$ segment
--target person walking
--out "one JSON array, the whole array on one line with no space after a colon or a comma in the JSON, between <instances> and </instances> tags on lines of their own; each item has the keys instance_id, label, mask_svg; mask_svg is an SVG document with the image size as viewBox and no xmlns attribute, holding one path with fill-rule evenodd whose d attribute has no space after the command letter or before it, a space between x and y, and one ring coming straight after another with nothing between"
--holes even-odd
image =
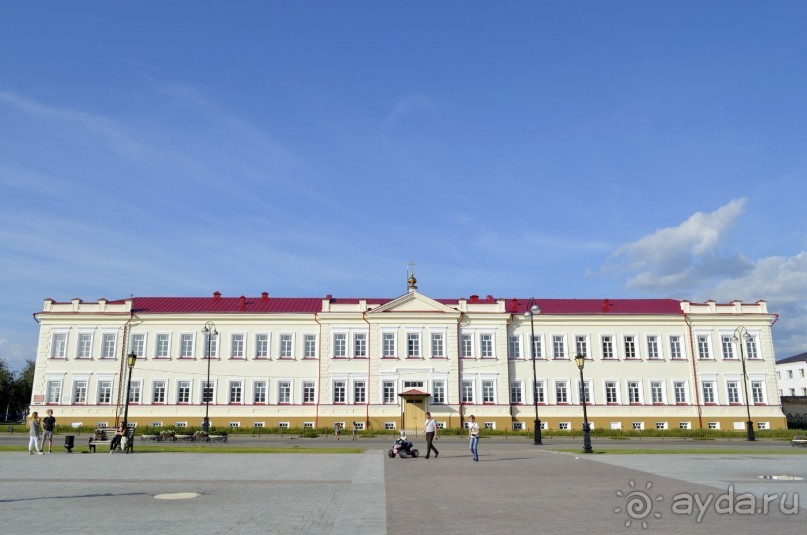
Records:
<instances>
[{"instance_id":1,"label":"person walking","mask_svg":"<svg viewBox=\"0 0 807 535\"><path fill-rule=\"evenodd\" d=\"M356 439L358 428L357 424L354 420L352 428L352 441L355 441Z\"/></svg>"},{"instance_id":2,"label":"person walking","mask_svg":"<svg viewBox=\"0 0 807 535\"><path fill-rule=\"evenodd\" d=\"M433 440L437 440L439 437L438 429L435 421L431 416L430 412L425 412L426 419L424 432L425 431L427 447L425 459L429 459L431 451L433 450L436 459L439 455L439 451L433 446Z\"/></svg>"},{"instance_id":3,"label":"person walking","mask_svg":"<svg viewBox=\"0 0 807 535\"><path fill-rule=\"evenodd\" d=\"M470 415L468 425L468 434L470 441L470 448L473 455L473 460L478 462L478 449L479 433L480 429L478 423L476 423L474 415Z\"/></svg>"},{"instance_id":4,"label":"person walking","mask_svg":"<svg viewBox=\"0 0 807 535\"><path fill-rule=\"evenodd\" d=\"M48 446L47 453L52 454L52 441L55 428L56 419L53 415L53 410L48 408L46 417L42 419L43 434L41 448L43 451L46 442Z\"/></svg>"},{"instance_id":5,"label":"person walking","mask_svg":"<svg viewBox=\"0 0 807 535\"><path fill-rule=\"evenodd\" d=\"M34 453L43 454L40 447L40 419L38 416L38 412L32 412L31 421L29 425L29 454L33 455Z\"/></svg>"},{"instance_id":6,"label":"person walking","mask_svg":"<svg viewBox=\"0 0 807 535\"><path fill-rule=\"evenodd\" d=\"M340 440L341 428L340 424L338 422L334 424L334 429L335 437L337 441Z\"/></svg>"}]
</instances>

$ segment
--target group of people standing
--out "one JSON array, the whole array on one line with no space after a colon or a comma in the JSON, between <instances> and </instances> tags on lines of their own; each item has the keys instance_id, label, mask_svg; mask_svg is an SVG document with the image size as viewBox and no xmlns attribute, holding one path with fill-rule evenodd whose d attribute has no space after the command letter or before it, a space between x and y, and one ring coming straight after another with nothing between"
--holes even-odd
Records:
<instances>
[{"instance_id":1,"label":"group of people standing","mask_svg":"<svg viewBox=\"0 0 807 535\"><path fill-rule=\"evenodd\" d=\"M439 452L432 442L439 439L439 429L430 412L425 412L426 419L424 431L425 433L427 446L425 459L430 459L430 455L433 450L435 459L439 456ZM480 430L478 423L476 423L474 415L470 415L467 425L468 435L470 442L470 449L473 455L473 460L478 462L478 446Z\"/></svg>"},{"instance_id":2,"label":"group of people standing","mask_svg":"<svg viewBox=\"0 0 807 535\"><path fill-rule=\"evenodd\" d=\"M48 449L47 453L52 453L52 440L55 427L56 419L53 415L53 410L48 408L46 417L40 419L37 412L33 412L29 426L29 454L44 454L44 444L48 443Z\"/></svg>"}]
</instances>

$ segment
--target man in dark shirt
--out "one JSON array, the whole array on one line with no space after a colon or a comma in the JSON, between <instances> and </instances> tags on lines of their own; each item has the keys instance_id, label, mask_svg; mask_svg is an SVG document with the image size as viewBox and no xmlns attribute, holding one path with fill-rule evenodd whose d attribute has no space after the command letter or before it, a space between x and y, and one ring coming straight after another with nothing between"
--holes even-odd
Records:
<instances>
[{"instance_id":1,"label":"man in dark shirt","mask_svg":"<svg viewBox=\"0 0 807 535\"><path fill-rule=\"evenodd\" d=\"M53 433L55 429L55 425L56 419L53 415L53 409L47 409L47 415L42 421L43 428L44 432L43 433L42 450L44 450L45 445L46 441L48 445L48 454L52 453L52 443Z\"/></svg>"}]
</instances>

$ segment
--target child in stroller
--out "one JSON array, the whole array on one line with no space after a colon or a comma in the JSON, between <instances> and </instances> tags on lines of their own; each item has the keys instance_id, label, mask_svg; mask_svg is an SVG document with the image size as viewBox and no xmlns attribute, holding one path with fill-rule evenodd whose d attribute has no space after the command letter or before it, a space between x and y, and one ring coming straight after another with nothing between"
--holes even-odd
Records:
<instances>
[{"instance_id":1,"label":"child in stroller","mask_svg":"<svg viewBox=\"0 0 807 535\"><path fill-rule=\"evenodd\" d=\"M392 448L388 452L388 456L393 459L396 455L402 458L405 458L409 456L416 458L419 456L419 450L413 447L413 443L407 441L405 433L402 430L400 437L395 442Z\"/></svg>"}]
</instances>

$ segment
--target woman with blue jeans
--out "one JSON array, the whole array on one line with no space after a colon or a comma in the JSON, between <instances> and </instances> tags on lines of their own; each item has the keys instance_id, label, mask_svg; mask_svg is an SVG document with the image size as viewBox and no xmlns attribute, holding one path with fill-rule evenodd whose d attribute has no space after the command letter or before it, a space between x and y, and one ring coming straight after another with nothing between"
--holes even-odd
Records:
<instances>
[{"instance_id":1,"label":"woman with blue jeans","mask_svg":"<svg viewBox=\"0 0 807 535\"><path fill-rule=\"evenodd\" d=\"M478 424L477 424L473 415L470 416L470 421L468 424L468 428L470 443L470 448L473 454L473 460L478 462L478 451L479 431L480 429Z\"/></svg>"}]
</instances>

